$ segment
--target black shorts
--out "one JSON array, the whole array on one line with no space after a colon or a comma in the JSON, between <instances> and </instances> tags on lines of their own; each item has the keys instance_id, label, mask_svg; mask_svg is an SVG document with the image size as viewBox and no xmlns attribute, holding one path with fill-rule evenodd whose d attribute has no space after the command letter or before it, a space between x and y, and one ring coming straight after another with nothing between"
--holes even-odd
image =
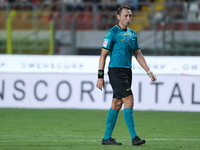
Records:
<instances>
[{"instance_id":1,"label":"black shorts","mask_svg":"<svg viewBox=\"0 0 200 150\"><path fill-rule=\"evenodd\" d=\"M131 85L132 81L132 70L128 68L109 68L108 74L111 86L112 86L113 92L113 98L117 98L118 100L128 96L131 95L132 95Z\"/></svg>"}]
</instances>

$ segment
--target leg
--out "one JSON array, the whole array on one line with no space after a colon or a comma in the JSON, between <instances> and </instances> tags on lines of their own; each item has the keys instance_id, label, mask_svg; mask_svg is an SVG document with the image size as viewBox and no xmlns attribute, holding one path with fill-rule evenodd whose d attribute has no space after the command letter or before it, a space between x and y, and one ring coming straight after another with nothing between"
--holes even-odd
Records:
<instances>
[{"instance_id":1,"label":"leg","mask_svg":"<svg viewBox=\"0 0 200 150\"><path fill-rule=\"evenodd\" d=\"M129 96L122 98L122 100L124 104L124 108L133 108L134 104L134 102L133 95L129 95Z\"/></svg>"},{"instance_id":2,"label":"leg","mask_svg":"<svg viewBox=\"0 0 200 150\"><path fill-rule=\"evenodd\" d=\"M122 98L122 100L124 103L124 115L125 121L126 123L131 136L132 141L132 145L141 145L145 143L145 140L141 140L137 135L135 129L135 125L134 121L133 110L134 102L133 95L129 95L129 96Z\"/></svg>"},{"instance_id":3,"label":"leg","mask_svg":"<svg viewBox=\"0 0 200 150\"><path fill-rule=\"evenodd\" d=\"M104 140L111 138L112 133L117 120L118 115L119 111L121 108L123 103L122 100L118 100L115 98L113 98L111 107L108 113L106 121L106 128L104 136Z\"/></svg>"},{"instance_id":4,"label":"leg","mask_svg":"<svg viewBox=\"0 0 200 150\"><path fill-rule=\"evenodd\" d=\"M124 118L127 125L129 131L131 135L131 139L134 139L137 135L135 129L134 119L133 112L133 95L130 95L124 98L122 98L122 99L124 103Z\"/></svg>"},{"instance_id":5,"label":"leg","mask_svg":"<svg viewBox=\"0 0 200 150\"><path fill-rule=\"evenodd\" d=\"M103 141L102 142L103 145L121 145L121 143L117 143L114 139L110 138L112 137L112 133L116 123L119 111L121 108L123 103L122 100L118 100L115 98L113 98L111 107L108 113L106 121L106 128Z\"/></svg>"},{"instance_id":6,"label":"leg","mask_svg":"<svg viewBox=\"0 0 200 150\"><path fill-rule=\"evenodd\" d=\"M120 98L120 100L117 100L117 98L113 98L111 106L111 109L114 109L118 111L121 109L123 102Z\"/></svg>"}]
</instances>

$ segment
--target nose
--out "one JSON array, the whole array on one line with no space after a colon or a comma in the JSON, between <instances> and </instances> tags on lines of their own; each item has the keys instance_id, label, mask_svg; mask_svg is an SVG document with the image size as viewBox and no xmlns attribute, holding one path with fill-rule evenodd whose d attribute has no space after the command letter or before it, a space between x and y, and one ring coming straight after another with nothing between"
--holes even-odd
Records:
<instances>
[{"instance_id":1,"label":"nose","mask_svg":"<svg viewBox=\"0 0 200 150\"><path fill-rule=\"evenodd\" d=\"M133 18L130 16L128 16L127 19L130 20Z\"/></svg>"},{"instance_id":2,"label":"nose","mask_svg":"<svg viewBox=\"0 0 200 150\"><path fill-rule=\"evenodd\" d=\"M129 21L133 18L129 16L130 17L127 17L128 22Z\"/></svg>"}]
</instances>

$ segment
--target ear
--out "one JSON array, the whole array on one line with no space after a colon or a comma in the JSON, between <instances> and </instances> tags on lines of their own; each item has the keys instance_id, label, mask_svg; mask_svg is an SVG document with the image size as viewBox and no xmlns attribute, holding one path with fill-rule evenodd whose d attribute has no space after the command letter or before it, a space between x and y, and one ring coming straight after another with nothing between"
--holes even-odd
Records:
<instances>
[{"instance_id":1,"label":"ear","mask_svg":"<svg viewBox=\"0 0 200 150\"><path fill-rule=\"evenodd\" d=\"M117 14L117 19L119 20L120 19L120 15Z\"/></svg>"}]
</instances>

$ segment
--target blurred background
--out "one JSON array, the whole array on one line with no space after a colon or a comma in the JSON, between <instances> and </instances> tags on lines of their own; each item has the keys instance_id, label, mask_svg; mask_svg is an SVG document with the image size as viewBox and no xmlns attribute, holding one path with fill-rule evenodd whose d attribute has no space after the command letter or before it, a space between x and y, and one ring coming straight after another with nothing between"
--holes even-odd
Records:
<instances>
[{"instance_id":1,"label":"blurred background","mask_svg":"<svg viewBox=\"0 0 200 150\"><path fill-rule=\"evenodd\" d=\"M139 44L144 55L155 56L196 56L200 54L200 0L0 0L0 54L17 54L62 55L99 55L105 33L117 23L116 14L116 9L123 4L127 4L132 7L133 16L130 28L137 32Z\"/></svg>"}]
</instances>

